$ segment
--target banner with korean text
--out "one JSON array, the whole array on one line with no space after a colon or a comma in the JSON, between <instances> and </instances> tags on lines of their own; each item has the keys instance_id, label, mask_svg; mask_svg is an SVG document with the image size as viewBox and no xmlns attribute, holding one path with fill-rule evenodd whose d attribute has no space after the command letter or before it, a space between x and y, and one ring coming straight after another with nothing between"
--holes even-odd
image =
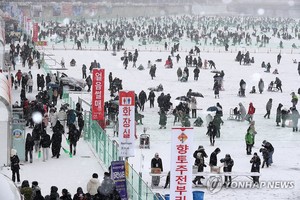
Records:
<instances>
[{"instance_id":1,"label":"banner with korean text","mask_svg":"<svg viewBox=\"0 0 300 200\"><path fill-rule=\"evenodd\" d=\"M92 120L104 120L104 111L105 113L104 106L104 78L105 76L104 71L105 73L104 69L93 69L92 74L92 116Z\"/></svg>"},{"instance_id":2,"label":"banner with korean text","mask_svg":"<svg viewBox=\"0 0 300 200\"><path fill-rule=\"evenodd\" d=\"M118 192L120 196L121 200L126 200L128 199L127 196L126 178L125 173L125 161L112 161L111 164L111 177L114 181L115 183L116 189Z\"/></svg>"},{"instance_id":3,"label":"banner with korean text","mask_svg":"<svg viewBox=\"0 0 300 200\"><path fill-rule=\"evenodd\" d=\"M119 124L119 156L122 157L133 157L134 155L135 127L135 95L134 91L120 91L119 94L119 118L118 116Z\"/></svg>"},{"instance_id":4,"label":"banner with korean text","mask_svg":"<svg viewBox=\"0 0 300 200\"><path fill-rule=\"evenodd\" d=\"M37 42L38 40L38 23L33 23L33 33L32 40L33 42Z\"/></svg>"},{"instance_id":5,"label":"banner with korean text","mask_svg":"<svg viewBox=\"0 0 300 200\"><path fill-rule=\"evenodd\" d=\"M171 155L171 162L170 185L170 199L175 200L189 200L193 199L192 190L192 177L193 155L193 128L172 128L172 132Z\"/></svg>"}]
</instances>

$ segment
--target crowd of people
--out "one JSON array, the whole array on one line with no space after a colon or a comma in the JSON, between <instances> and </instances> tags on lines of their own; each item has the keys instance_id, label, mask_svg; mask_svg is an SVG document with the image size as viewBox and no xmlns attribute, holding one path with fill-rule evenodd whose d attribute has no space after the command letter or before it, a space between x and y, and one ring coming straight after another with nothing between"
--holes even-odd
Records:
<instances>
[{"instance_id":1,"label":"crowd of people","mask_svg":"<svg viewBox=\"0 0 300 200\"><path fill-rule=\"evenodd\" d=\"M165 37L172 39L185 36L197 44L203 39L207 43L211 41L213 45L228 45L229 41L236 45L240 44L244 39L246 44L251 44L252 37L256 37L256 43L265 47L269 42L267 35L259 35L256 30L250 27L259 22L263 25L259 28L265 32L272 32L275 36L287 41L293 37L300 37L298 27L293 25L293 20L285 20L281 22L291 26L277 30L269 28L268 23L275 23L274 19L267 18L254 20L249 18L242 22L240 18L228 17L223 18L195 17L184 16L175 18L161 17L148 22L141 26L135 25L145 18L137 18L132 21L121 20L117 21L108 21L104 24L98 23L97 25L89 24L84 20L79 22L71 21L67 36L71 38L76 42L80 34L86 35L85 42L89 41L89 37L104 43L107 51L108 39L113 50L121 50L125 42L124 38L143 37L150 41L160 41ZM43 162L48 160L50 146L53 158L60 158L62 137L67 133L69 146L68 153L72 156L76 156L76 145L81 136L84 125L81 104L76 104L76 110L70 109L66 105L57 110L57 101L63 97L63 84L56 74L37 75L36 80L38 93L31 102L26 97L26 93L33 93L33 77L30 72L24 73L19 69L15 75L11 74L12 84L16 90L20 89L20 105L17 101L12 107L23 109L24 116L28 127L32 129L32 133L28 133L26 139L26 161L33 162L32 155L34 150L37 154L42 154ZM159 110L159 118L158 122L160 129L166 129L167 115L171 113L174 115L174 124L180 121L183 127L191 127L190 119L197 119L197 100L188 92L186 96L187 100L173 107L170 94L161 91L156 100ZM178 81L185 82L189 81L189 68L194 67L194 81L198 80L200 69L209 67L216 70L216 64L211 60L202 60L199 54L199 48L195 48L186 58L186 65L183 70L178 66L177 73ZM239 108L235 109L235 119L242 121L246 120L250 123L245 136L246 155L252 155L252 148L255 142L255 125L254 116L256 109L250 101L247 113L243 104L239 103ZM22 47L11 45L10 55L13 64L18 57L22 57L22 66L31 69L33 61L41 63L39 52L29 47L29 40ZM292 107L288 111L279 103L276 113L276 120L277 126L286 127L286 120L292 119L293 131L298 131L298 124L299 114L296 107L298 100L297 94L292 92ZM210 139L210 145L215 146L215 138L220 138L223 112L221 104L217 102L214 116L207 116L207 134ZM251 172L259 172L260 167L271 167L272 161L272 156L274 152L274 148L270 142L264 140L260 152L263 158L263 165L256 151L250 161L252 165ZM150 89L148 96L143 89L136 96L136 121L142 123L143 116L139 113L144 111L146 102L150 100L150 108L154 108L155 96L154 90ZM208 157L202 145L194 152L195 164L198 168L198 172L202 172L206 166L204 160ZM215 73L213 87L215 98L220 98L219 92L224 90L223 80L225 73L223 70ZM102 191L101 186L95 191L83 195L82 188L78 189L73 199L92 199L101 198ZM117 77L113 79L111 72L109 78L109 89L111 93L111 97L115 97L117 92L123 88L122 81ZM19 164L16 152L12 152L11 161L12 179L20 183ZM106 114L117 125L117 106L111 101L106 104ZM139 54L136 49L132 55L124 51L123 64L126 70L131 61L134 67ZM224 164L224 172L231 172L235 163L229 153L219 161ZM244 55L239 52L236 61L246 64L254 63L254 58L249 56L249 52ZM87 66L82 65L82 77L86 82L88 87L87 91L91 92L92 78L86 74ZM154 168L159 168L163 171L161 158L157 154L150 164ZM246 97L246 82L241 78L238 95L242 97ZM212 154L209 162L211 166L218 166L216 157L221 149L217 148ZM272 107L272 98L266 103L266 114L263 116L269 120ZM55 33L60 34L53 29L41 30L41 38L50 36ZM41 123L34 122L31 115L36 112L42 113L43 119ZM277 76L271 88L275 87L278 91L282 92L282 82ZM155 78L156 66L149 63L149 72L151 79ZM70 199L70 195L67 189L63 189L60 199ZM21 192L30 188L28 181L22 181ZM236 25L236 31L232 32L225 28L226 24ZM258 83L259 94L264 91L264 83L262 79ZM50 195L59 196L57 187L52 186ZM90 64L90 70L102 67L95 61ZM81 31L73 32L72 27L81 26L82 24L86 25ZM210 21L214 29L208 28L203 24L205 20ZM197 176L192 183L200 184L203 177ZM225 183L230 188L231 177L225 176ZM162 22L171 23L175 21L180 23L165 27ZM168 67L173 67L172 57L168 56ZM43 199L37 191L36 196L27 198ZM178 42L172 48L172 55L178 48ZM154 178L153 185L158 185L161 180ZM53 132L52 138L47 131L48 125ZM104 180L110 182L108 174L104 174ZM259 183L258 177L253 177L253 183ZM262 64L262 67L270 71L270 66ZM114 197L107 197L107 199L119 198L114 193ZM280 64L281 56L277 57L277 63ZM219 31L218 27L223 27L224 31ZM195 21L199 21L198 25L194 27ZM250 93L256 93L255 87ZM97 175L93 174L93 179L97 179ZM46 21L42 26L46 28ZM58 25L53 21L49 23ZM93 30L90 35L86 33ZM178 62L180 55L176 56ZM32 187L37 185L35 181ZM249 34L250 30L254 32Z\"/></svg>"}]
</instances>

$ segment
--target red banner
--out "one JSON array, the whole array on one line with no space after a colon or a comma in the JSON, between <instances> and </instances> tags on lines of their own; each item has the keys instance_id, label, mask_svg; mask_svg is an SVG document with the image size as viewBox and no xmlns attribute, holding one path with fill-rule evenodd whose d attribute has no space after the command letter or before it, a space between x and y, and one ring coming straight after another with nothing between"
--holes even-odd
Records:
<instances>
[{"instance_id":1,"label":"red banner","mask_svg":"<svg viewBox=\"0 0 300 200\"><path fill-rule=\"evenodd\" d=\"M37 42L38 40L38 23L33 23L33 37L32 38L33 42Z\"/></svg>"},{"instance_id":2,"label":"red banner","mask_svg":"<svg viewBox=\"0 0 300 200\"><path fill-rule=\"evenodd\" d=\"M92 75L93 79L92 84L92 120L104 120L104 96L104 79L105 75L104 73L104 69L93 69Z\"/></svg>"}]
</instances>

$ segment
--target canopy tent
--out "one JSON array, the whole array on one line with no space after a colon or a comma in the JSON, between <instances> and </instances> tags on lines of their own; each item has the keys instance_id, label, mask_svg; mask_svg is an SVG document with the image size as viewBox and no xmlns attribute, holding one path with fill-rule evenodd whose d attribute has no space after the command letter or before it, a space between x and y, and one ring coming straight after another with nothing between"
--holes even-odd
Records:
<instances>
[{"instance_id":1,"label":"canopy tent","mask_svg":"<svg viewBox=\"0 0 300 200\"><path fill-rule=\"evenodd\" d=\"M1 125L1 129L2 131L0 133L1 137L0 144L0 152L1 152L5 153L2 155L8 155L6 156L1 156L0 159L0 166L6 165L9 164L10 153L11 145L11 129L10 125L12 113L11 115L11 90L9 81L3 73L0 73L0 108L3 107L3 103L8 113L8 115L0 117Z\"/></svg>"}]
</instances>

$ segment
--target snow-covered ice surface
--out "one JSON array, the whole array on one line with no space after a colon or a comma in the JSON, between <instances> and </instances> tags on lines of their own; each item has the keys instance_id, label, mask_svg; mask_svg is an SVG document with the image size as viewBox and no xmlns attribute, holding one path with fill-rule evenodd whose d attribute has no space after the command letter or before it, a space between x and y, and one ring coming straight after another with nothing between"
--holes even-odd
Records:
<instances>
[{"instance_id":1,"label":"snow-covered ice surface","mask_svg":"<svg viewBox=\"0 0 300 200\"><path fill-rule=\"evenodd\" d=\"M197 97L198 107L198 115L205 121L207 107L214 106L218 101L223 107L224 117L223 115L224 124L221 128L221 138L217 139L214 147L209 145L209 139L206 135L206 127L194 127L194 149L196 150L199 145L203 145L208 155L218 146L221 150L218 159L222 158L229 153L235 162L233 172L250 172L251 166L250 162L251 156L246 155L246 147L244 137L249 123L227 120L230 108L235 108L241 101L247 110L251 101L256 109L254 117L257 134L255 140L254 152L259 152L263 140L268 140L273 144L275 151L273 158L274 162L271 167L261 169L261 176L260 181L293 181L295 185L294 189L223 189L215 194L211 194L204 188L199 188L205 192L205 199L226 199L230 200L259 199L267 200L274 199L300 199L300 167L299 160L300 132L293 133L291 128L276 127L275 118L277 105L281 103L287 108L291 108L291 92L296 92L300 86L299 81L300 77L297 72L297 64L293 64L292 59L300 60L299 54L290 54L282 53L282 59L279 66L276 62L277 53L250 53L250 57L255 57L255 63L248 66L240 65L234 61L237 52L232 53L228 52L201 52L201 59L214 60L218 70L225 70L224 83L225 91L220 91L220 99L215 99L213 93L213 73L209 70L201 69L199 81L193 81L193 68L190 68L190 77L188 82L184 83L177 81L176 71L179 66L183 69L187 52L179 52L182 58L178 64L173 57L174 68L166 70L163 65L169 54L168 52L158 52L140 51L137 66L141 64L147 69L141 71L131 67L132 63L129 63L129 68L125 70L120 59L124 52L117 52L117 56L112 56L110 51L53 50L49 49L45 51L59 62L63 56L68 70L62 71L72 77L81 78L81 67L83 63L89 66L92 61L97 60L106 71L105 90L105 101L110 99L108 88L108 75L111 71L113 76L123 79L123 90L133 90L138 94L142 89L148 94L147 88L162 84L164 88L164 93L171 95L174 108L179 102L175 98L186 94L189 89L203 94L204 98ZM85 142L81 140L78 145L78 155L72 158L62 152L61 159L51 159L45 163L35 158L33 164L24 164L21 168L21 179L36 180L40 183L44 195L49 193L51 185L57 185L59 189L66 188L73 194L78 186L85 188L87 182L93 172L98 172L101 176L103 171ZM150 136L150 149L139 149L139 140L136 140L136 156L128 160L138 172L142 172L144 180L150 184L152 178L149 176L150 162L155 153L158 152L163 161L164 171L168 171L170 167L170 151L171 129L174 118L171 114L168 118L167 129L161 130L158 123L159 119L157 104L155 100L155 108L150 108L149 102L146 102L145 111L141 112L144 116L143 125L137 125L137 134L143 133L143 128L147 127L147 132ZM251 88L258 85L259 78L263 78L266 90L269 83L275 80L276 75L282 80L283 92L271 92L265 91L261 94L249 94ZM147 63L150 59L153 64L158 57L163 60L157 64L156 77L152 81L147 68ZM239 85L241 78L247 82L246 97L242 98L237 96ZM269 98L273 98L273 105L270 119L264 119L265 106ZM262 61L272 64L271 72L277 67L279 75L265 72L260 66ZM84 94L78 96L88 101L92 100L90 94ZM68 63L73 57L77 62L76 67L70 67ZM36 74L41 73L35 66L32 70L34 78L36 84ZM168 194L170 190L154 189L164 194ZM107 129L108 134L113 137L113 129ZM14 101L19 99L19 94L14 93ZM248 179L240 177L234 180L248 181ZM4 173L10 175L10 171L4 169ZM164 185L165 179L162 179L160 186ZM33 99L34 95L28 95L29 99ZM157 98L160 93L155 93ZM208 166L204 171L209 171ZM70 95L75 99L76 95ZM91 156L87 158L81 156ZM23 70L28 71L27 67Z\"/></svg>"},{"instance_id":2,"label":"snow-covered ice surface","mask_svg":"<svg viewBox=\"0 0 300 200\"><path fill-rule=\"evenodd\" d=\"M203 145L209 155L217 146L222 150L218 157L219 159L230 153L235 162L233 171L242 172L249 172L251 168L250 160L251 156L246 155L244 136L249 125L248 122L239 122L227 120L230 108L234 108L241 101L247 109L251 101L257 109L254 117L257 132L254 152L258 152L263 140L269 140L275 147L274 164L269 168L262 169L261 181L295 181L295 189L224 189L220 192L212 195L206 192L205 199L223 199L299 199L300 168L299 163L300 153L296 150L300 144L300 133L293 133L291 128L276 127L275 119L276 109L280 102L288 109L291 105L291 98L290 93L297 90L299 86L299 76L297 72L297 65L292 63L292 59L299 59L299 54L283 54L281 63L277 66L276 59L277 54L265 53L251 53L250 56L255 58L255 63L250 66L240 65L234 61L236 53L201 53L201 58L215 61L218 70L225 70L224 84L225 90L220 92L220 99L215 99L213 93L213 73L209 70L201 70L199 81L193 81L193 68L190 68L190 77L188 82L184 83L177 81L176 71L178 66L185 67L184 59L177 64L174 60L174 69L165 69L163 65L165 60L169 54L168 52L140 52L137 65L142 64L146 67L147 61L151 60L154 64L156 59L161 58L164 62L156 63L157 67L156 77L152 81L148 69L140 71L130 65L125 71L120 58L124 52L118 52L114 58L110 52L102 52L76 51L50 51L58 61L63 54L66 61L74 58L78 61L75 70L70 66L66 74L79 78L81 74L80 69L83 63L87 65L95 59L101 63L102 68L106 69L106 78L111 71L113 76L122 79L124 90L134 90L137 94L143 89L148 94L147 88L156 86L161 83L164 87L164 94L171 93L173 105L176 106L179 102L174 99L178 96L185 95L190 88L203 94L205 98L197 98L199 110L197 114L205 120L207 107L215 105L218 101L223 107L224 117L224 124L221 129L221 138L216 141L215 147L209 146L209 138L205 135L206 127L195 128L195 138L194 149L196 150L199 144ZM148 173L150 169L150 161L155 152L159 152L164 164L164 171L168 171L170 167L170 141L173 116L169 116L166 130L159 129L158 120L158 109L155 101L155 108L151 109L147 101L144 113L143 125L137 126L137 132L141 134L145 126L151 138L151 150L138 149L139 140L136 141L136 156L128 159L137 171L141 171L146 182L152 181ZM251 87L255 85L257 89L259 79L264 78L265 90L270 82L277 76L283 81L283 93L265 91L261 94L249 94ZM279 76L264 72L260 65L262 61L270 62L272 66L271 71L277 68L279 72ZM246 98L237 97L239 82L242 78L247 82ZM273 107L271 113L271 119L264 119L265 105L269 98L273 98ZM90 102L91 95L80 95ZM110 100L109 91L106 90L105 99ZM186 52L180 52L181 57L185 58ZM112 129L106 131L112 136ZM105 80L106 88L108 88L108 80ZM160 192L165 193L169 193L168 189ZM239 178L235 180L248 180ZM157 97L161 93L155 93Z\"/></svg>"}]
</instances>

